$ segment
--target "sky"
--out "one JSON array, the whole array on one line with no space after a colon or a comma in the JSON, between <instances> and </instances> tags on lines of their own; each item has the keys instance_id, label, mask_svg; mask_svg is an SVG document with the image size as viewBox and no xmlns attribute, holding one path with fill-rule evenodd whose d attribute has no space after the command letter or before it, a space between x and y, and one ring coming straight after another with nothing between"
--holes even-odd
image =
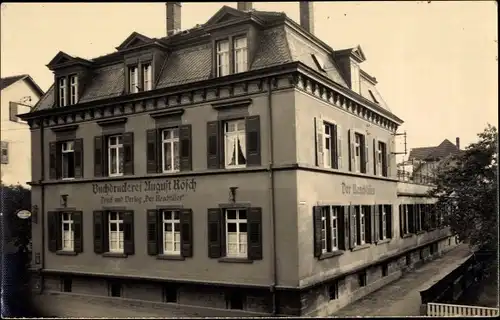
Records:
<instances>
[{"instance_id":1,"label":"sky","mask_svg":"<svg viewBox=\"0 0 500 320\"><path fill-rule=\"evenodd\" d=\"M447 139L454 143L459 136L461 148L477 140L477 133L482 132L488 123L498 126L497 5L495 1L471 1L335 2L314 2L315 34L336 50L360 45L367 59L360 67L378 80L377 87L392 112L405 121L398 131L407 133L407 151L414 147L435 146ZM29 73L44 91L53 83L53 74L45 65L60 51L84 58L90 59L113 52L134 31L150 37L163 37L166 32L165 3L1 3L1 77ZM224 5L236 8L236 2L195 2L182 4L182 30L204 23ZM253 7L258 10L284 12L295 21L299 22L299 2L254 2ZM403 138L398 136L397 151L404 152Z\"/></svg>"}]
</instances>

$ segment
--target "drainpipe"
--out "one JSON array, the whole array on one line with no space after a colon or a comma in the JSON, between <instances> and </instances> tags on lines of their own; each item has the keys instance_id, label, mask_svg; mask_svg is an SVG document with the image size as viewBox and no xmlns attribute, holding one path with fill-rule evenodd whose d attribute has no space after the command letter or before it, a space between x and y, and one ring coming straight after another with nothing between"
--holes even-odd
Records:
<instances>
[{"instance_id":1,"label":"drainpipe","mask_svg":"<svg viewBox=\"0 0 500 320\"><path fill-rule=\"evenodd\" d=\"M40 221L41 233L41 267L39 271L40 273L40 293L42 293L44 285L43 276L41 275L41 271L44 270L45 262L45 187L44 183L45 179L45 169L44 138L44 134L45 130L44 125L44 120L42 119L40 127L41 132L40 133L41 162L41 175L40 179L41 185L41 200L39 216Z\"/></svg>"},{"instance_id":2,"label":"drainpipe","mask_svg":"<svg viewBox=\"0 0 500 320\"><path fill-rule=\"evenodd\" d=\"M274 182L273 165L274 161L273 156L274 150L273 143L272 106L272 80L269 76L268 81L268 149L269 161L268 166L269 180L269 184L270 214L270 223L272 235L271 247L272 257L271 261L272 263L272 268L271 270L273 279L273 283L270 288L272 295L272 313L275 317L277 313L276 298L276 292L275 288L277 283L276 241L275 214L276 205L274 195Z\"/></svg>"}]
</instances>

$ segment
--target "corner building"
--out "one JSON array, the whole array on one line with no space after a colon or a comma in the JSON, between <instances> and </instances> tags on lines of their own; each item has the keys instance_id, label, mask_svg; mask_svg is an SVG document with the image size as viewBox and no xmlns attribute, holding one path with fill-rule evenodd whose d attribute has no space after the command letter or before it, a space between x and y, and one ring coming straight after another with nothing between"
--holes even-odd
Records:
<instances>
[{"instance_id":1,"label":"corner building","mask_svg":"<svg viewBox=\"0 0 500 320\"><path fill-rule=\"evenodd\" d=\"M39 276L35 287L44 292L58 291L192 306L228 309L238 315L326 315L399 277L410 264L407 255L417 253L416 261L424 259L421 250L437 253L445 249L449 232L437 225L416 230L414 206L431 217L436 214L431 200L418 195L412 185L398 186L394 145L396 130L403 121L388 110L376 89L376 80L358 67L366 59L360 47L336 51L313 35L312 3L301 3L301 25L280 13L251 10L251 3L238 3L239 10L224 6L207 22L190 30L180 31L180 2L168 3L167 8L167 37L154 39L133 32L114 52L88 61L59 52L47 66L54 74L54 83L32 112L21 116L30 124L32 141L33 267Z\"/></svg>"}]
</instances>

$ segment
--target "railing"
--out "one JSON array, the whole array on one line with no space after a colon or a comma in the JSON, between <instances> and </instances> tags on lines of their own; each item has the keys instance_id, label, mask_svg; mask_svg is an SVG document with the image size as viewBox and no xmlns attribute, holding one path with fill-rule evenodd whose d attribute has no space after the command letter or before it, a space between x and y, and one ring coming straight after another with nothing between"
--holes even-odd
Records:
<instances>
[{"instance_id":1,"label":"railing","mask_svg":"<svg viewBox=\"0 0 500 320\"><path fill-rule=\"evenodd\" d=\"M455 316L459 317L470 316L495 317L499 316L499 308L493 308L474 306L459 305L436 303L427 303L427 316L442 317L451 317Z\"/></svg>"},{"instance_id":2,"label":"railing","mask_svg":"<svg viewBox=\"0 0 500 320\"><path fill-rule=\"evenodd\" d=\"M434 185L434 181L435 181L434 177L429 175L416 173L416 174L412 173L402 170L398 169L397 176L399 181L400 181L417 184L428 185Z\"/></svg>"}]
</instances>

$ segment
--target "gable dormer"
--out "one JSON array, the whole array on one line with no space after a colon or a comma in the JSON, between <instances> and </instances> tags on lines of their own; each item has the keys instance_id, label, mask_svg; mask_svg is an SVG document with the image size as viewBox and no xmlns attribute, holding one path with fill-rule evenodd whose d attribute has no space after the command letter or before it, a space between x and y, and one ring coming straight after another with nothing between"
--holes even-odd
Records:
<instances>
[{"instance_id":1,"label":"gable dormer","mask_svg":"<svg viewBox=\"0 0 500 320\"><path fill-rule=\"evenodd\" d=\"M359 65L366 60L366 58L359 44L357 47L340 50L334 52L335 58L348 84L352 91L360 94L361 90L360 86L361 80L361 70Z\"/></svg>"},{"instance_id":2,"label":"gable dormer","mask_svg":"<svg viewBox=\"0 0 500 320\"><path fill-rule=\"evenodd\" d=\"M84 91L85 85L92 72L93 62L88 60L77 57L73 57L61 51L46 65L54 73L55 93L55 107L64 107L69 105L73 105L78 103Z\"/></svg>"},{"instance_id":3,"label":"gable dormer","mask_svg":"<svg viewBox=\"0 0 500 320\"><path fill-rule=\"evenodd\" d=\"M167 48L162 44L153 39L136 32L134 32L116 48L123 56L124 66L124 82L125 94L132 94L155 89L156 79L159 77L162 65L165 60L167 53Z\"/></svg>"}]
</instances>

